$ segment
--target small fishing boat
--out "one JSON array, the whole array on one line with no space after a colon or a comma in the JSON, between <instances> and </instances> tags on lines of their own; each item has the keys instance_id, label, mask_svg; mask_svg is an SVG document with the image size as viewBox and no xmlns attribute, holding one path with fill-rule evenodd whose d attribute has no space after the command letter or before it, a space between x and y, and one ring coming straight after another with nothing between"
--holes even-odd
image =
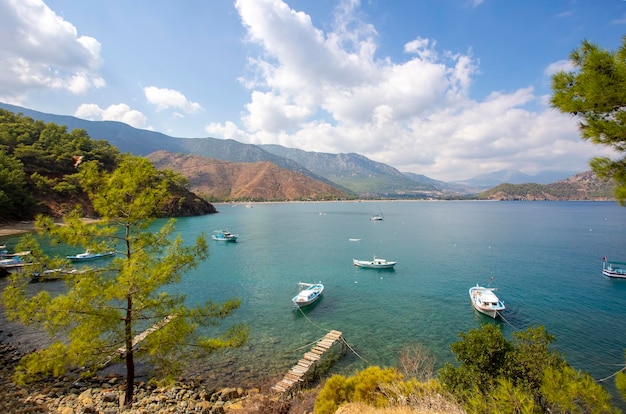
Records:
<instances>
[{"instance_id":1,"label":"small fishing boat","mask_svg":"<svg viewBox=\"0 0 626 414\"><path fill-rule=\"evenodd\" d=\"M606 257L603 257L603 263L602 274L607 277L612 278L622 279L626 279L626 267L619 267L622 266L626 266L626 262L614 262L608 261Z\"/></svg>"},{"instance_id":2,"label":"small fishing boat","mask_svg":"<svg viewBox=\"0 0 626 414\"><path fill-rule=\"evenodd\" d=\"M292 298L293 304L298 307L303 307L311 304L318 300L321 296L324 290L324 285L320 282L315 284L311 283L307 283L299 282L298 285L300 290L297 295Z\"/></svg>"},{"instance_id":3,"label":"small fishing boat","mask_svg":"<svg viewBox=\"0 0 626 414\"><path fill-rule=\"evenodd\" d=\"M238 234L233 234L226 230L216 230L212 236L212 240L223 241L236 242L238 237Z\"/></svg>"},{"instance_id":4,"label":"small fishing boat","mask_svg":"<svg viewBox=\"0 0 626 414\"><path fill-rule=\"evenodd\" d=\"M85 252L74 255L69 255L65 257L73 262L78 262L95 260L110 257L116 254L114 251L105 252L101 253L94 253L87 249Z\"/></svg>"},{"instance_id":5,"label":"small fishing boat","mask_svg":"<svg viewBox=\"0 0 626 414\"><path fill-rule=\"evenodd\" d=\"M505 308L504 303L495 295L494 291L497 288L482 287L477 284L477 285L469 289L469 294L472 305L478 311L492 318L496 318Z\"/></svg>"},{"instance_id":6,"label":"small fishing boat","mask_svg":"<svg viewBox=\"0 0 626 414\"><path fill-rule=\"evenodd\" d=\"M24 262L24 257L30 254L30 251L23 251L9 254L4 250L1 256L0 254L0 269L3 269L4 272L10 272L21 269L23 267L32 264Z\"/></svg>"},{"instance_id":7,"label":"small fishing boat","mask_svg":"<svg viewBox=\"0 0 626 414\"><path fill-rule=\"evenodd\" d=\"M384 220L384 216L383 218L382 214L377 214L370 217L371 222L372 221L380 221Z\"/></svg>"},{"instance_id":8,"label":"small fishing boat","mask_svg":"<svg viewBox=\"0 0 626 414\"><path fill-rule=\"evenodd\" d=\"M374 255L373 260L361 260L353 259L353 264L358 267L366 268L381 269L391 269L398 263L394 261L387 261L386 259L378 258Z\"/></svg>"},{"instance_id":9,"label":"small fishing boat","mask_svg":"<svg viewBox=\"0 0 626 414\"><path fill-rule=\"evenodd\" d=\"M41 272L34 272L31 277L31 282L38 282L55 281L67 276L76 274L81 273L78 269L73 268L71 269L56 268L54 269L48 269Z\"/></svg>"}]
</instances>

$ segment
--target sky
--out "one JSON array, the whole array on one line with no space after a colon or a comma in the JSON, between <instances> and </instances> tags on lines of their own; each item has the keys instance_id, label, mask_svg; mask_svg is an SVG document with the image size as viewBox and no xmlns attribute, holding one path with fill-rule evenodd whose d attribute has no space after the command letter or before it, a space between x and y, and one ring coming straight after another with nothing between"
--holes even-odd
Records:
<instances>
[{"instance_id":1,"label":"sky","mask_svg":"<svg viewBox=\"0 0 626 414\"><path fill-rule=\"evenodd\" d=\"M626 0L187 0L183 1L149 0L0 0L0 101L43 112L94 120L112 120L176 137L232 139L250 144L277 144L306 151L359 154L402 170L446 181L461 180L507 168L533 175L547 171L588 171L590 157L617 155L581 139L577 120L550 107L551 75L560 70L572 70L568 57L585 39L614 52L626 33Z\"/></svg>"}]
</instances>

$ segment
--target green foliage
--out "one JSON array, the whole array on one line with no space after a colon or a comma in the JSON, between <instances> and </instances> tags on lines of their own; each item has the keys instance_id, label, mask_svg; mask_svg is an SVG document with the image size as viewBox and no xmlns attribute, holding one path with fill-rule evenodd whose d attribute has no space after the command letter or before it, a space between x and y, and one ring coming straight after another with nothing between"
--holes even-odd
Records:
<instances>
[{"instance_id":1,"label":"green foliage","mask_svg":"<svg viewBox=\"0 0 626 414\"><path fill-rule=\"evenodd\" d=\"M351 395L351 391L347 389L347 381L345 377L340 375L334 375L328 379L316 399L314 406L314 414L333 414L342 403L349 401L349 395Z\"/></svg>"},{"instance_id":2,"label":"green foliage","mask_svg":"<svg viewBox=\"0 0 626 414\"><path fill-rule=\"evenodd\" d=\"M583 138L597 144L607 146L618 152L626 152L626 35L619 49L615 52L608 51L586 40L581 43L580 47L570 54L570 61L575 65L575 71L568 72L562 71L554 75L552 79L553 96L550 104L562 112L572 114L580 119L579 127ZM601 178L613 178L617 185L616 197L623 206L626 202L626 159L612 160L607 157L600 157L592 160L591 167Z\"/></svg>"},{"instance_id":3,"label":"green foliage","mask_svg":"<svg viewBox=\"0 0 626 414\"><path fill-rule=\"evenodd\" d=\"M6 218L20 218L22 210L32 208L33 204L33 200L28 191L23 165L18 159L8 154L4 150L0 150L0 211Z\"/></svg>"},{"instance_id":4,"label":"green foliage","mask_svg":"<svg viewBox=\"0 0 626 414\"><path fill-rule=\"evenodd\" d=\"M514 385L511 380L504 378L498 378L495 383L492 391L488 394L484 394L477 388L468 394L465 406L468 413L475 414L508 413L516 413L525 414L542 413L541 408L536 404L532 395L521 388Z\"/></svg>"},{"instance_id":5,"label":"green foliage","mask_svg":"<svg viewBox=\"0 0 626 414\"><path fill-rule=\"evenodd\" d=\"M549 412L566 413L617 413L620 411L611 406L609 393L602 387L594 382L594 381L588 374L573 369L572 367L567 366L562 369L555 369L549 366L545 371L542 383L541 392Z\"/></svg>"},{"instance_id":6,"label":"green foliage","mask_svg":"<svg viewBox=\"0 0 626 414\"><path fill-rule=\"evenodd\" d=\"M626 400L626 372L623 370L616 374L615 380L615 384L618 391L623 399Z\"/></svg>"},{"instance_id":7,"label":"green foliage","mask_svg":"<svg viewBox=\"0 0 626 414\"><path fill-rule=\"evenodd\" d=\"M64 225L56 226L50 217L38 216L36 224L39 233L50 238L52 242L78 246L95 251L117 251L117 256L104 268L87 268L77 276L66 277L67 292L53 297L44 291L30 298L26 293L26 286L33 271L13 274L9 285L3 293L8 317L29 324L42 325L54 340L52 345L28 356L19 363L17 379L34 379L41 375L57 375L71 367L87 367L86 375L93 372L109 359L119 354L125 357L127 373L126 404L131 404L133 396L135 356L144 359L154 366L160 378L171 379L179 372L190 344L208 354L224 348L241 346L247 339L250 329L245 325L236 325L214 338L202 338L195 329L201 326L216 326L239 307L240 300L233 299L221 304L211 302L192 308L185 306L185 296L165 292L163 287L180 281L181 275L209 256L205 234L200 235L192 244L184 243L180 236L173 237L173 219L158 230L148 230L157 211L160 200L168 196L167 184L151 163L143 158L124 155L115 171L109 173L98 168L98 162L91 161L81 165L78 180L101 218L98 222L84 222L77 210L66 217ZM67 262L59 258L48 258L37 245L36 240L31 237L22 240L21 245L31 247L40 267ZM135 348L133 341L136 335L152 325L160 326Z\"/></svg>"},{"instance_id":8,"label":"green foliage","mask_svg":"<svg viewBox=\"0 0 626 414\"><path fill-rule=\"evenodd\" d=\"M334 413L341 404L347 402L362 402L368 405L378 407L384 407L388 406L389 402L388 398L383 394L382 390L385 384L392 384L403 380L402 376L396 369L390 368L385 369L375 366L371 366L353 376L346 379L343 376L335 375L328 380L316 399L314 410L316 414Z\"/></svg>"},{"instance_id":9,"label":"green foliage","mask_svg":"<svg viewBox=\"0 0 626 414\"><path fill-rule=\"evenodd\" d=\"M473 329L466 333L458 333L461 340L452 344L451 348L456 358L461 364L458 368L447 362L439 373L439 379L447 389L458 397L463 397L465 391L470 390L476 387L484 392L490 389L494 380L499 376L504 367L507 354L513 350L512 344L506 340L499 328L492 324L487 324L478 329Z\"/></svg>"},{"instance_id":10,"label":"green foliage","mask_svg":"<svg viewBox=\"0 0 626 414\"><path fill-rule=\"evenodd\" d=\"M444 390L439 382L433 379L421 382L415 378L405 380L403 375L397 370L393 368L384 369L376 366L371 366L347 378L340 375L334 375L326 381L315 402L314 409L314 414L334 414L343 403L358 403L379 408L395 408L406 407L414 409L420 412L446 412L451 414L465 412L454 401L452 397Z\"/></svg>"},{"instance_id":11,"label":"green foliage","mask_svg":"<svg viewBox=\"0 0 626 414\"><path fill-rule=\"evenodd\" d=\"M573 370L566 362L563 356L549 349L555 338L542 327L531 327L524 331L515 332L511 341L505 339L498 327L491 324L459 334L461 340L451 345L457 360L462 363L457 368L448 363L439 372L439 378L444 388L452 393L459 401L463 401L468 412L475 413L509 412L524 413L612 413L615 409L611 406L608 392L602 387L594 383L589 375Z\"/></svg>"},{"instance_id":12,"label":"green foliage","mask_svg":"<svg viewBox=\"0 0 626 414\"><path fill-rule=\"evenodd\" d=\"M77 171L77 159L95 162L99 167L109 171L115 168L120 155L118 150L105 141L91 140L84 130L74 130L68 133L66 127L38 121L0 109L0 189L0 218L9 219L31 219L39 212L49 213L42 204L38 206L33 200L54 197L66 201L68 196L81 197L79 190L72 178Z\"/></svg>"}]
</instances>

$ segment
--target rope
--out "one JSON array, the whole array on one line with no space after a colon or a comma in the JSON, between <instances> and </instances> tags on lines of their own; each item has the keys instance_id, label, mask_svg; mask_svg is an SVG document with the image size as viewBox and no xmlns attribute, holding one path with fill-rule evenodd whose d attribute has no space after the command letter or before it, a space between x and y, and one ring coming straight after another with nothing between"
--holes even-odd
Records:
<instances>
[{"instance_id":1,"label":"rope","mask_svg":"<svg viewBox=\"0 0 626 414\"><path fill-rule=\"evenodd\" d=\"M327 333L331 331L328 329L326 329L315 323L310 319L309 319L300 307L298 307L298 309L300 312L305 318L309 322L314 326L319 329Z\"/></svg>"},{"instance_id":2,"label":"rope","mask_svg":"<svg viewBox=\"0 0 626 414\"><path fill-rule=\"evenodd\" d=\"M595 380L597 382L603 382L617 375L617 374L626 370L626 366L615 372L609 376L601 379Z\"/></svg>"},{"instance_id":3,"label":"rope","mask_svg":"<svg viewBox=\"0 0 626 414\"><path fill-rule=\"evenodd\" d=\"M343 343L360 359L366 363L369 364L369 362L360 356L347 342L343 336L341 338Z\"/></svg>"},{"instance_id":4,"label":"rope","mask_svg":"<svg viewBox=\"0 0 626 414\"><path fill-rule=\"evenodd\" d=\"M506 319L501 312L497 312L497 316L498 314L504 322L515 330L519 330L520 329L514 326L507 320Z\"/></svg>"},{"instance_id":5,"label":"rope","mask_svg":"<svg viewBox=\"0 0 626 414\"><path fill-rule=\"evenodd\" d=\"M314 326L319 329L327 333L328 333L332 330L325 329L319 325L315 323L309 318L306 315L300 307L298 307L298 309L308 322L309 322ZM342 335L341 338L342 341L348 348L353 353L360 359L365 362L369 364L369 362L362 357L350 346ZM295 350L299 350L307 347L318 341L323 338L319 339L301 347Z\"/></svg>"}]
</instances>

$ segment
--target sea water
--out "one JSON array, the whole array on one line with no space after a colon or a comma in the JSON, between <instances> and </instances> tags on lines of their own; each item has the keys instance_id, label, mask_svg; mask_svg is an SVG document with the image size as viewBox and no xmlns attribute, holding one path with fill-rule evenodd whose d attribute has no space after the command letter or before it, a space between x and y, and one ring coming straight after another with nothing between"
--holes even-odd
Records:
<instances>
[{"instance_id":1,"label":"sea water","mask_svg":"<svg viewBox=\"0 0 626 414\"><path fill-rule=\"evenodd\" d=\"M217 335L233 323L248 323L251 337L244 347L203 357L188 364L188 371L230 384L247 384L279 378L328 330L340 330L349 346L347 353L332 364L324 375L335 373L348 375L369 365L395 366L403 347L419 343L428 348L440 366L455 359L449 344L459 340L458 334L488 323L498 324L509 339L515 331L542 325L556 338L552 348L564 354L569 363L599 379L610 376L624 363L626 306L626 280L611 280L601 275L602 257L626 261L626 209L612 202L553 202L405 201L401 202L351 202L216 204L219 214L177 219L175 232L190 244L204 231L209 242L209 258L184 275L181 282L166 289L185 295L189 306L240 297L242 306L219 327L206 330L207 335ZM477 313L471 306L467 289L477 284L498 288L497 293L507 307L500 322ZM326 286L321 300L300 311L290 301L297 292L299 282L321 282ZM369 260L374 256L398 262L393 270L364 269L353 266L352 259ZM210 240L213 231L223 229L240 235L236 243ZM383 212L384 221L370 221L371 216ZM39 284L37 288L55 289L54 283Z\"/></svg>"}]
</instances>

